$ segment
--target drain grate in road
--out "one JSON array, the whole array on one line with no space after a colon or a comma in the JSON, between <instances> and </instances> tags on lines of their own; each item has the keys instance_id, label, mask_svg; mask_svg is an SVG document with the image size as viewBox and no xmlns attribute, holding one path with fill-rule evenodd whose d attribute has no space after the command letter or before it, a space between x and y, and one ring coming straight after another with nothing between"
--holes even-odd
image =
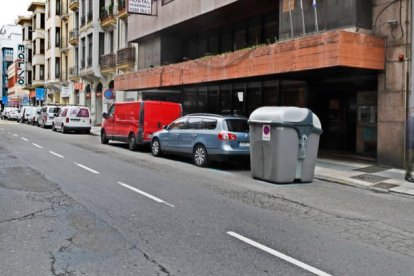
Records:
<instances>
[{"instance_id":1,"label":"drain grate in road","mask_svg":"<svg viewBox=\"0 0 414 276\"><path fill-rule=\"evenodd\" d=\"M381 172L386 170L391 169L391 167L383 166L371 165L373 166L363 167L365 168L354 169L354 171L356 171L368 173L376 173Z\"/></svg>"},{"instance_id":2,"label":"drain grate in road","mask_svg":"<svg viewBox=\"0 0 414 276\"><path fill-rule=\"evenodd\" d=\"M398 187L400 185L387 183L383 182L381 182L379 183L372 186L372 187L388 190L392 188Z\"/></svg>"},{"instance_id":3,"label":"drain grate in road","mask_svg":"<svg viewBox=\"0 0 414 276\"><path fill-rule=\"evenodd\" d=\"M373 183L375 183L383 181L389 179L389 178L379 176L370 174L361 174L363 175L359 175L351 177L352 178L359 180L368 182Z\"/></svg>"}]
</instances>

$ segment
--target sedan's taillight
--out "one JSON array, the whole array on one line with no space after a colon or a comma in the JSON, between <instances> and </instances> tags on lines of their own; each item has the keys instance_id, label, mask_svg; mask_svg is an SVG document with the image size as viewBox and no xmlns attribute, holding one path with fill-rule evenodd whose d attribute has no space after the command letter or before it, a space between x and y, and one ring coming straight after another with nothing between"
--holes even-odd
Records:
<instances>
[{"instance_id":1,"label":"sedan's taillight","mask_svg":"<svg viewBox=\"0 0 414 276\"><path fill-rule=\"evenodd\" d=\"M218 134L218 138L219 140L228 141L232 141L237 140L237 136L235 134L226 132L221 132Z\"/></svg>"}]
</instances>

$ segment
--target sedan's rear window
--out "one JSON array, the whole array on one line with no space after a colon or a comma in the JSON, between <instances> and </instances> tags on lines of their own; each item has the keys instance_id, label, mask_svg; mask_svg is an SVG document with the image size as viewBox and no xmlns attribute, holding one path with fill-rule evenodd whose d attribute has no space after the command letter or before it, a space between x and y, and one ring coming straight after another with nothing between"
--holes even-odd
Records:
<instances>
[{"instance_id":1,"label":"sedan's rear window","mask_svg":"<svg viewBox=\"0 0 414 276\"><path fill-rule=\"evenodd\" d=\"M248 120L236 119L228 119L224 121L226 122L228 131L233 132L249 132L249 127L247 121Z\"/></svg>"},{"instance_id":2,"label":"sedan's rear window","mask_svg":"<svg viewBox=\"0 0 414 276\"><path fill-rule=\"evenodd\" d=\"M58 112L60 108L58 107L51 107L50 109L49 107L48 113L49 113L53 114Z\"/></svg>"}]
</instances>

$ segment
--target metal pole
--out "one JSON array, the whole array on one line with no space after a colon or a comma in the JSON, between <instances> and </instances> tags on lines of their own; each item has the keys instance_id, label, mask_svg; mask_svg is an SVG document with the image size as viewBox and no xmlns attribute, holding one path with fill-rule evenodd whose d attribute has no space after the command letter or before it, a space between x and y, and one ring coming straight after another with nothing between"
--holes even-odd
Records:
<instances>
[{"instance_id":1,"label":"metal pole","mask_svg":"<svg viewBox=\"0 0 414 276\"><path fill-rule=\"evenodd\" d=\"M293 22L292 17L291 4L291 0L289 0L288 2L289 8L288 6L289 12L290 22L291 38L293 38Z\"/></svg>"},{"instance_id":2,"label":"metal pole","mask_svg":"<svg viewBox=\"0 0 414 276\"><path fill-rule=\"evenodd\" d=\"M406 158L407 164L406 162L407 176L411 174L413 153L411 146L412 146L414 138L412 134L414 133L413 126L414 128L414 113L413 115L414 107L414 97L413 93L414 89L414 61L413 57L414 49L413 41L414 33L414 26L413 22L414 14L413 3L414 2L410 1L411 5L410 4L411 12L411 19L410 17L411 22L410 27L411 25L411 34L410 41L411 45L410 62L410 74L409 72L410 80L410 86L407 92L408 94L407 100L408 100L407 106L407 110L406 137L407 140L406 145ZM402 22L399 23L402 24Z\"/></svg>"},{"instance_id":3,"label":"metal pole","mask_svg":"<svg viewBox=\"0 0 414 276\"><path fill-rule=\"evenodd\" d=\"M319 32L318 19L317 9L317 5L316 0L313 0L312 4L313 6L314 11L315 23L315 28L316 32Z\"/></svg>"},{"instance_id":4,"label":"metal pole","mask_svg":"<svg viewBox=\"0 0 414 276\"><path fill-rule=\"evenodd\" d=\"M303 4L303 0L301 0L300 3L301 9L302 25L303 35L307 34L306 33L305 23L304 14Z\"/></svg>"}]
</instances>

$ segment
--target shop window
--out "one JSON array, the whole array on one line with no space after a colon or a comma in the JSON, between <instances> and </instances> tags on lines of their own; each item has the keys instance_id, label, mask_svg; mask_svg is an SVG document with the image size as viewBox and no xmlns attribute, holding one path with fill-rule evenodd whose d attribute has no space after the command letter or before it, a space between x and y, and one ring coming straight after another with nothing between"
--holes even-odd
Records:
<instances>
[{"instance_id":1,"label":"shop window","mask_svg":"<svg viewBox=\"0 0 414 276\"><path fill-rule=\"evenodd\" d=\"M247 100L246 98L247 106L247 115L249 115L256 109L262 105L262 99L260 83L259 82L255 82L253 83L248 83L247 86Z\"/></svg>"},{"instance_id":2,"label":"shop window","mask_svg":"<svg viewBox=\"0 0 414 276\"><path fill-rule=\"evenodd\" d=\"M289 81L285 80L281 82L282 100L281 105L286 106L290 106L305 107L307 103L306 102L307 98L306 97L306 83L302 81Z\"/></svg>"},{"instance_id":3,"label":"shop window","mask_svg":"<svg viewBox=\"0 0 414 276\"><path fill-rule=\"evenodd\" d=\"M245 84L243 83L238 83L233 85L232 90L232 104L233 114L236 115L246 115L244 110L245 94Z\"/></svg>"},{"instance_id":4,"label":"shop window","mask_svg":"<svg viewBox=\"0 0 414 276\"><path fill-rule=\"evenodd\" d=\"M228 85L221 85L220 88L220 100L221 114L232 114L232 103L231 90L231 86L230 84Z\"/></svg>"},{"instance_id":5,"label":"shop window","mask_svg":"<svg viewBox=\"0 0 414 276\"><path fill-rule=\"evenodd\" d=\"M269 81L264 81L263 84L262 92L263 100L263 105L268 106L278 106L279 104L279 92L278 81L276 80L273 80Z\"/></svg>"},{"instance_id":6,"label":"shop window","mask_svg":"<svg viewBox=\"0 0 414 276\"><path fill-rule=\"evenodd\" d=\"M197 91L195 87L192 87L184 89L183 94L183 109L185 114L188 114L193 113L197 111Z\"/></svg>"},{"instance_id":7,"label":"shop window","mask_svg":"<svg viewBox=\"0 0 414 276\"><path fill-rule=\"evenodd\" d=\"M207 112L215 114L219 114L220 112L219 90L219 86L217 85L213 86L210 86L208 90L208 97L207 101L208 105Z\"/></svg>"},{"instance_id":8,"label":"shop window","mask_svg":"<svg viewBox=\"0 0 414 276\"><path fill-rule=\"evenodd\" d=\"M197 93L197 100L198 104L197 109L198 107L197 112L207 112L207 87L199 87Z\"/></svg>"}]
</instances>

